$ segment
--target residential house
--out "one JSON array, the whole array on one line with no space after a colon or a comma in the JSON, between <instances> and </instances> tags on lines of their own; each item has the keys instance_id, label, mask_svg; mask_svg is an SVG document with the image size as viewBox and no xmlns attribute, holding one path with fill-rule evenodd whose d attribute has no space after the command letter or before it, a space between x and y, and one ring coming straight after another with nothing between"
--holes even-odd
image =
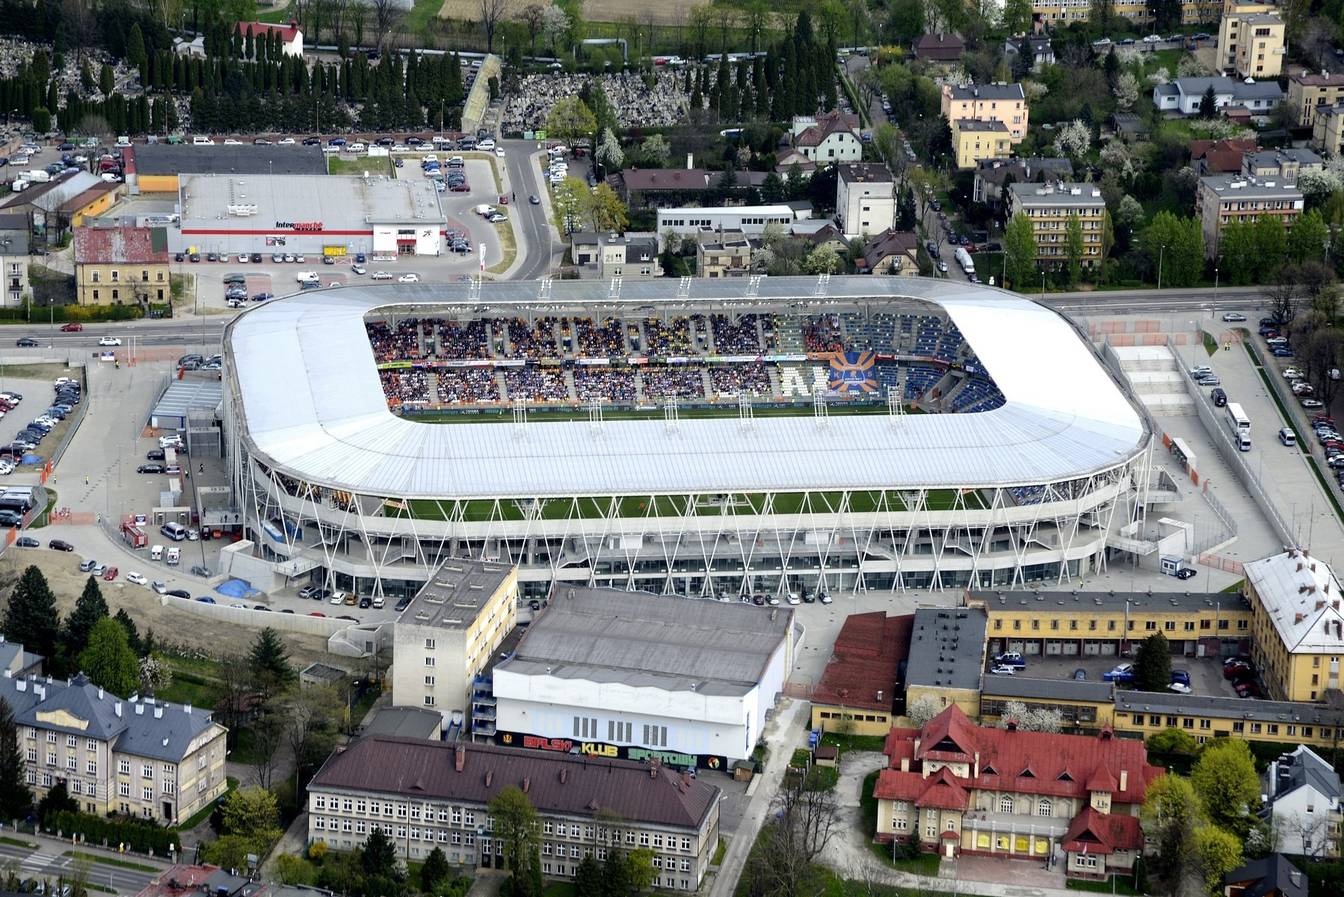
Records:
<instances>
[{"instance_id":1,"label":"residential house","mask_svg":"<svg viewBox=\"0 0 1344 897\"><path fill-rule=\"evenodd\" d=\"M0 695L13 711L27 783L39 798L61 782L82 811L101 816L113 813L136 816L173 826L186 819L225 792L225 728L213 721L211 711L144 698L124 699L95 686L81 673L68 681L7 674L0 678Z\"/></svg>"},{"instance_id":2,"label":"residential house","mask_svg":"<svg viewBox=\"0 0 1344 897\"><path fill-rule=\"evenodd\" d=\"M170 299L169 255L165 228L106 226L86 226L75 230L74 249L77 301L83 305L111 305L133 303L167 303Z\"/></svg>"},{"instance_id":3,"label":"residential house","mask_svg":"<svg viewBox=\"0 0 1344 897\"><path fill-rule=\"evenodd\" d=\"M281 42L281 49L284 56L302 57L304 52L304 37L297 21L292 20L287 24L274 24L259 22L238 22L235 26L235 31L245 36L250 33L255 41L266 35L273 34L277 35Z\"/></svg>"},{"instance_id":4,"label":"residential house","mask_svg":"<svg viewBox=\"0 0 1344 897\"><path fill-rule=\"evenodd\" d=\"M1240 78L1273 79L1280 77L1285 51L1285 25L1275 5L1234 0L1225 0L1219 26L1216 61L1217 69Z\"/></svg>"},{"instance_id":5,"label":"residential house","mask_svg":"<svg viewBox=\"0 0 1344 897\"><path fill-rule=\"evenodd\" d=\"M1300 126L1309 127L1314 125L1318 110L1344 104L1344 73L1331 73L1324 71L1315 74L1310 71L1292 74L1288 79L1287 102L1293 112L1296 123Z\"/></svg>"},{"instance_id":6,"label":"residential house","mask_svg":"<svg viewBox=\"0 0 1344 897\"><path fill-rule=\"evenodd\" d=\"M22 305L25 296L30 296L29 268L31 228L28 216L20 213L0 214L0 275L3 279L3 305L8 308Z\"/></svg>"},{"instance_id":7,"label":"residential house","mask_svg":"<svg viewBox=\"0 0 1344 897\"><path fill-rule=\"evenodd\" d=\"M1253 118L1265 119L1284 96L1284 92L1275 81L1246 81L1225 76L1179 78L1171 82L1154 86L1152 100L1159 111L1188 116L1199 114L1201 104L1209 88L1213 88L1215 108L1225 113L1238 108L1244 109Z\"/></svg>"},{"instance_id":8,"label":"residential house","mask_svg":"<svg viewBox=\"0 0 1344 897\"><path fill-rule=\"evenodd\" d=\"M820 116L795 116L792 121L791 134L793 147L814 164L828 164L840 162L856 162L862 159L861 123L858 115L833 110Z\"/></svg>"},{"instance_id":9,"label":"residential house","mask_svg":"<svg viewBox=\"0 0 1344 897\"><path fill-rule=\"evenodd\" d=\"M1277 178L1263 179L1238 175L1214 175L1201 178L1196 193L1196 214L1201 220L1207 257L1216 257L1221 233L1229 224L1251 222L1264 217L1279 218L1286 228L1290 228L1305 207L1303 193L1294 185Z\"/></svg>"},{"instance_id":10,"label":"residential house","mask_svg":"<svg viewBox=\"0 0 1344 897\"><path fill-rule=\"evenodd\" d=\"M1252 653L1270 697L1281 700L1306 702L1321 700L1327 690L1341 689L1338 657L1344 653L1344 615L1341 611L1341 586L1327 562L1302 550L1292 549L1244 564L1244 592L1255 614L1252 629ZM1296 193L1295 208L1301 210L1300 193ZM1268 214L1280 214L1277 208Z\"/></svg>"},{"instance_id":11,"label":"residential house","mask_svg":"<svg viewBox=\"0 0 1344 897\"><path fill-rule=\"evenodd\" d=\"M1280 853L1276 853L1249 862L1225 874L1223 894L1227 897L1308 897L1309 887L1307 876L1297 869L1287 857Z\"/></svg>"},{"instance_id":12,"label":"residential house","mask_svg":"<svg viewBox=\"0 0 1344 897\"><path fill-rule=\"evenodd\" d=\"M1093 736L1018 731L1011 721L1005 730L974 725L961 708L953 704L918 729L892 728L883 747L889 764L879 775L872 792L877 801L877 839L915 841L923 849L947 856L978 855L1042 860L1062 852L1066 877L1099 878L1112 873L1129 873L1145 844L1138 814L1148 785L1164 773L1161 768L1149 765L1143 742L1115 737L1108 728Z\"/></svg>"},{"instance_id":13,"label":"residential house","mask_svg":"<svg viewBox=\"0 0 1344 897\"><path fill-rule=\"evenodd\" d=\"M696 233L696 276L706 278L744 277L752 273L751 264L753 252L752 240L740 230L705 230Z\"/></svg>"},{"instance_id":14,"label":"residential house","mask_svg":"<svg viewBox=\"0 0 1344 897\"><path fill-rule=\"evenodd\" d=\"M958 169L975 168L981 160L1004 157L1011 152L1012 141L1006 125L996 120L957 119L950 124L955 163Z\"/></svg>"},{"instance_id":15,"label":"residential house","mask_svg":"<svg viewBox=\"0 0 1344 897\"><path fill-rule=\"evenodd\" d=\"M655 888L666 891L697 891L719 847L720 788L654 760L642 762L475 743L452 743L378 736L361 738L330 756L307 787L308 842L346 851L359 847L379 827L391 836L398 855L409 862L422 862L436 847L442 849L451 865L472 868L505 868L504 840L492 836L489 802L507 786L521 789L537 812L542 876L571 879L585 856L603 860L610 849L651 851Z\"/></svg>"},{"instance_id":16,"label":"residential house","mask_svg":"<svg viewBox=\"0 0 1344 897\"><path fill-rule=\"evenodd\" d=\"M1018 37L1011 37L1006 40L1004 46L1004 52L1010 66L1017 66L1016 57L1021 55L1024 51L1029 52L1032 62L1030 71L1039 72L1044 66L1055 64L1056 60L1052 42L1048 35L1040 34L1029 34Z\"/></svg>"},{"instance_id":17,"label":"residential house","mask_svg":"<svg viewBox=\"0 0 1344 897\"><path fill-rule=\"evenodd\" d=\"M1283 754L1270 763L1263 776L1261 815L1269 821L1280 848L1293 854L1320 859L1337 859L1340 855L1342 781L1331 765L1306 746L1300 745L1291 752Z\"/></svg>"},{"instance_id":18,"label":"residential house","mask_svg":"<svg viewBox=\"0 0 1344 897\"><path fill-rule=\"evenodd\" d=\"M1194 140L1190 142L1191 162L1197 173L1201 175L1214 174L1233 174L1242 171L1245 155L1259 150L1258 141L1253 138L1226 138L1218 140Z\"/></svg>"},{"instance_id":19,"label":"residential house","mask_svg":"<svg viewBox=\"0 0 1344 897\"><path fill-rule=\"evenodd\" d=\"M41 655L25 651L22 644L7 641L4 636L0 633L0 675L9 678L17 678L41 675L45 658Z\"/></svg>"},{"instance_id":20,"label":"residential house","mask_svg":"<svg viewBox=\"0 0 1344 897\"><path fill-rule=\"evenodd\" d=\"M52 244L60 242L76 223L100 214L112 205L122 193L123 185L104 182L97 176L85 171L57 175L46 183L30 185L27 189L0 202L0 214L23 214L29 217L35 242Z\"/></svg>"},{"instance_id":21,"label":"residential house","mask_svg":"<svg viewBox=\"0 0 1344 897\"><path fill-rule=\"evenodd\" d=\"M1117 136L1127 142L1136 142L1147 138L1150 132L1148 125L1141 115L1134 113L1128 113L1116 112L1111 117L1111 124Z\"/></svg>"},{"instance_id":22,"label":"residential house","mask_svg":"<svg viewBox=\"0 0 1344 897\"><path fill-rule=\"evenodd\" d=\"M1009 198L1008 203L1009 219L1021 212L1031 221L1036 239L1038 262L1061 264L1067 260L1067 227L1070 217L1076 216L1081 225L1083 241L1083 265L1088 266L1098 264L1102 258L1105 203L1096 184L1055 182L1043 184L1011 184L1008 188Z\"/></svg>"},{"instance_id":23,"label":"residential house","mask_svg":"<svg viewBox=\"0 0 1344 897\"><path fill-rule=\"evenodd\" d=\"M922 35L914 41L912 49L915 58L927 62L955 64L960 64L965 54L965 41L956 33L930 33Z\"/></svg>"},{"instance_id":24,"label":"residential house","mask_svg":"<svg viewBox=\"0 0 1344 897\"><path fill-rule=\"evenodd\" d=\"M1299 176L1303 171L1324 171L1324 160L1309 148L1288 148L1247 153L1243 158L1242 173L1251 177L1262 178L1277 178L1288 184L1296 184Z\"/></svg>"},{"instance_id":25,"label":"residential house","mask_svg":"<svg viewBox=\"0 0 1344 897\"><path fill-rule=\"evenodd\" d=\"M630 279L648 279L661 276L661 268L658 258L658 238L656 234L639 232L619 233L573 232L571 236L571 255L581 277L604 279L619 277Z\"/></svg>"},{"instance_id":26,"label":"residential house","mask_svg":"<svg viewBox=\"0 0 1344 897\"><path fill-rule=\"evenodd\" d=\"M941 98L941 114L952 124L963 120L996 121L1002 123L1013 146L1019 143L1027 132L1029 114L1022 85L1017 83L1009 84L996 84L959 86L948 84L943 86Z\"/></svg>"},{"instance_id":27,"label":"residential house","mask_svg":"<svg viewBox=\"0 0 1344 897\"><path fill-rule=\"evenodd\" d=\"M890 229L877 235L864 246L862 256L857 260L858 273L914 275L918 273L917 258L919 243L917 235L912 232Z\"/></svg>"},{"instance_id":28,"label":"residential house","mask_svg":"<svg viewBox=\"0 0 1344 897\"><path fill-rule=\"evenodd\" d=\"M847 615L831 651L831 656L812 694L810 729L872 736L888 734L896 720L904 687L903 669L909 655L914 615L887 616L884 611Z\"/></svg>"},{"instance_id":29,"label":"residential house","mask_svg":"<svg viewBox=\"0 0 1344 897\"><path fill-rule=\"evenodd\" d=\"M516 567L509 564L465 558L452 558L444 561L393 623L393 655L399 659L392 670L392 706L434 710L442 715L445 730L454 711L460 715L468 706L469 690L474 678L489 664L497 647L515 627L518 589Z\"/></svg>"},{"instance_id":30,"label":"residential house","mask_svg":"<svg viewBox=\"0 0 1344 897\"><path fill-rule=\"evenodd\" d=\"M848 242L833 221L817 219L805 219L795 222L789 229L789 236L807 240L813 248L821 246L827 246L842 256L848 249Z\"/></svg>"},{"instance_id":31,"label":"residential house","mask_svg":"<svg viewBox=\"0 0 1344 897\"><path fill-rule=\"evenodd\" d=\"M1033 157L1025 159L993 159L981 160L977 165L973 186L972 201L997 206L1003 202L1003 186L1010 181L1021 182L1067 181L1073 178L1073 164L1066 158Z\"/></svg>"},{"instance_id":32,"label":"residential house","mask_svg":"<svg viewBox=\"0 0 1344 897\"><path fill-rule=\"evenodd\" d=\"M895 221L896 201L892 174L885 165L874 163L842 163L838 166L836 210L841 231L847 239L879 233L893 227Z\"/></svg>"},{"instance_id":33,"label":"residential house","mask_svg":"<svg viewBox=\"0 0 1344 897\"><path fill-rule=\"evenodd\" d=\"M702 168L677 168L651 169L628 168L608 177L608 181L626 203L632 207L646 206L667 206L703 204L704 195L714 189L711 185L711 173L716 185L721 175Z\"/></svg>"}]
</instances>

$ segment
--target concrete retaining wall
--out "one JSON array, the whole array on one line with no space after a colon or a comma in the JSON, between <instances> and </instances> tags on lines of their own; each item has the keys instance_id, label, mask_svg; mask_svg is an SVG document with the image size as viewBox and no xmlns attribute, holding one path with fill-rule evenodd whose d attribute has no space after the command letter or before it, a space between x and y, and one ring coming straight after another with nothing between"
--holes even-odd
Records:
<instances>
[{"instance_id":1,"label":"concrete retaining wall","mask_svg":"<svg viewBox=\"0 0 1344 897\"><path fill-rule=\"evenodd\" d=\"M349 622L323 617L315 617L304 614L287 614L232 607L226 604L210 604L193 600L187 600L165 595L160 597L161 605L171 606L184 613L211 620L259 628L269 627L274 629L316 636L326 639L341 630L356 625ZM220 597L215 601L231 600Z\"/></svg>"}]
</instances>

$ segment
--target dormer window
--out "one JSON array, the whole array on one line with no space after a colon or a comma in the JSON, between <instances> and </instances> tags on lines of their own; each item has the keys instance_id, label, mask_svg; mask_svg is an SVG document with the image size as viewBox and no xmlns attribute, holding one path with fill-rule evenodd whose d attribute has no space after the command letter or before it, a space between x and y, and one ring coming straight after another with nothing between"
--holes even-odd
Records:
<instances>
[{"instance_id":1,"label":"dormer window","mask_svg":"<svg viewBox=\"0 0 1344 897\"><path fill-rule=\"evenodd\" d=\"M1066 771L1064 771L1057 777L1057 781L1068 782L1073 782L1074 780L1072 776Z\"/></svg>"},{"instance_id":2,"label":"dormer window","mask_svg":"<svg viewBox=\"0 0 1344 897\"><path fill-rule=\"evenodd\" d=\"M1034 774L1029 766L1023 769L1019 774L1019 777L1026 778L1035 778Z\"/></svg>"},{"instance_id":3,"label":"dormer window","mask_svg":"<svg viewBox=\"0 0 1344 897\"><path fill-rule=\"evenodd\" d=\"M986 765L982 770L982 774L989 775L997 775L997 771L995 769L992 765Z\"/></svg>"}]
</instances>

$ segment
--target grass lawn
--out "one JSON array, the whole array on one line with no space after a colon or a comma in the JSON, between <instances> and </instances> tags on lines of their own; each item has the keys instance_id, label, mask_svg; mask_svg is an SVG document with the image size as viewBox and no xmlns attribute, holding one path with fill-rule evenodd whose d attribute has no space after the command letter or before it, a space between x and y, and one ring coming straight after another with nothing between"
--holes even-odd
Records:
<instances>
[{"instance_id":1,"label":"grass lawn","mask_svg":"<svg viewBox=\"0 0 1344 897\"><path fill-rule=\"evenodd\" d=\"M726 842L723 838L719 838L714 855L711 861L712 866L720 866L726 853L727 846ZM33 848L37 845L31 845Z\"/></svg>"},{"instance_id":2,"label":"grass lawn","mask_svg":"<svg viewBox=\"0 0 1344 897\"><path fill-rule=\"evenodd\" d=\"M1142 54L1143 68L1143 76L1141 83L1150 75L1154 73L1160 68L1166 68L1172 79L1176 77L1180 60L1186 51L1180 49L1169 49Z\"/></svg>"},{"instance_id":3,"label":"grass lawn","mask_svg":"<svg viewBox=\"0 0 1344 897\"><path fill-rule=\"evenodd\" d=\"M22 379L52 380L61 376L74 376L79 380L78 374L71 374L71 369L61 363L0 364L0 377L8 377Z\"/></svg>"},{"instance_id":4,"label":"grass lawn","mask_svg":"<svg viewBox=\"0 0 1344 897\"><path fill-rule=\"evenodd\" d=\"M488 272L494 274L503 274L513 263L517 254L517 247L512 228L512 221L495 223L494 228L499 239L501 247L501 259L497 264L487 268Z\"/></svg>"},{"instance_id":5,"label":"grass lawn","mask_svg":"<svg viewBox=\"0 0 1344 897\"><path fill-rule=\"evenodd\" d=\"M874 736L846 735L828 732L822 734L821 744L839 748L842 756L846 753L857 751L880 752L884 748L885 736Z\"/></svg>"},{"instance_id":6,"label":"grass lawn","mask_svg":"<svg viewBox=\"0 0 1344 897\"><path fill-rule=\"evenodd\" d=\"M238 787L239 779L232 777L226 777L226 791L217 800L207 804L190 817L175 828L176 831L187 831L201 824L212 812L217 803Z\"/></svg>"},{"instance_id":7,"label":"grass lawn","mask_svg":"<svg viewBox=\"0 0 1344 897\"><path fill-rule=\"evenodd\" d=\"M393 168L391 157L375 157L359 156L347 159L332 155L327 158L328 175L350 175L359 176L367 171L370 175L383 176L392 176Z\"/></svg>"},{"instance_id":8,"label":"grass lawn","mask_svg":"<svg viewBox=\"0 0 1344 897\"><path fill-rule=\"evenodd\" d=\"M2 844L30 849L38 849L38 844L6 836L0 836L0 844Z\"/></svg>"},{"instance_id":9,"label":"grass lawn","mask_svg":"<svg viewBox=\"0 0 1344 897\"><path fill-rule=\"evenodd\" d=\"M1216 354L1218 350L1218 345L1216 339L1210 334L1204 331L1203 336L1203 344L1206 351L1210 357Z\"/></svg>"},{"instance_id":10,"label":"grass lawn","mask_svg":"<svg viewBox=\"0 0 1344 897\"><path fill-rule=\"evenodd\" d=\"M1131 880L1123 876L1115 875L1106 880L1083 880L1070 878L1066 880L1066 889L1090 892L1123 895L1127 897L1136 897L1141 893L1133 887Z\"/></svg>"},{"instance_id":11,"label":"grass lawn","mask_svg":"<svg viewBox=\"0 0 1344 897\"><path fill-rule=\"evenodd\" d=\"M430 23L436 19L442 6L442 0L415 0L413 7L402 19L402 28L408 32L415 34L425 34L429 29Z\"/></svg>"},{"instance_id":12,"label":"grass lawn","mask_svg":"<svg viewBox=\"0 0 1344 897\"><path fill-rule=\"evenodd\" d=\"M157 874L161 869L152 866L80 851L66 851L63 855L79 860L110 866Z\"/></svg>"},{"instance_id":13,"label":"grass lawn","mask_svg":"<svg viewBox=\"0 0 1344 897\"><path fill-rule=\"evenodd\" d=\"M1245 582L1244 580L1240 580L1220 590L1222 593L1239 593L1243 587Z\"/></svg>"},{"instance_id":14,"label":"grass lawn","mask_svg":"<svg viewBox=\"0 0 1344 897\"><path fill-rule=\"evenodd\" d=\"M167 687L159 691L158 696L166 701L210 709L214 707L219 695L221 684L218 661L188 658L174 655L167 655L163 658L171 670L172 678Z\"/></svg>"}]
</instances>

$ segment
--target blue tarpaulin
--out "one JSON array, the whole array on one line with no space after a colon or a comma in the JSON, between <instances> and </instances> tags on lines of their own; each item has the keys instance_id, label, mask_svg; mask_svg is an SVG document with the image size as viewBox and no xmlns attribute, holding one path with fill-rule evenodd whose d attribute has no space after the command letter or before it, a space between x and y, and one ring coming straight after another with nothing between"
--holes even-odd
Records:
<instances>
[{"instance_id":1,"label":"blue tarpaulin","mask_svg":"<svg viewBox=\"0 0 1344 897\"><path fill-rule=\"evenodd\" d=\"M227 580L215 588L217 592L227 597L241 599L251 598L262 595L261 591L252 587L249 582L237 578Z\"/></svg>"}]
</instances>

